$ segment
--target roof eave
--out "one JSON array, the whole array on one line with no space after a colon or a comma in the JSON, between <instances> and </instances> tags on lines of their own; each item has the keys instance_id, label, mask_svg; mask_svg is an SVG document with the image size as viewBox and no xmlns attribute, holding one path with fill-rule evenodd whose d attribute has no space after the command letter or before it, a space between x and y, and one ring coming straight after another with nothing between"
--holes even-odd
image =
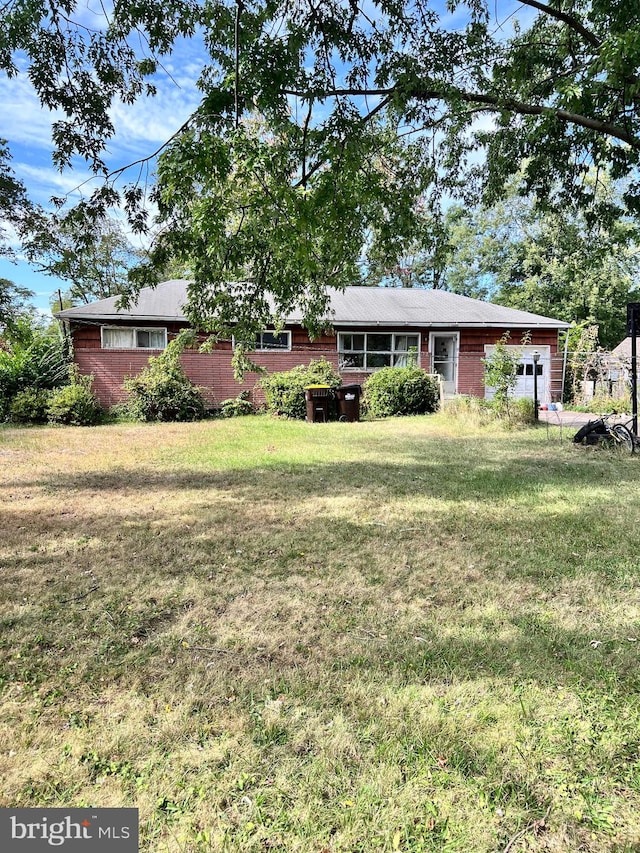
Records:
<instances>
[{"instance_id":1,"label":"roof eave","mask_svg":"<svg viewBox=\"0 0 640 853\"><path fill-rule=\"evenodd\" d=\"M570 327L570 324L558 321L536 322L480 321L476 322L442 321L437 322L421 321L388 320L380 321L355 321L327 319L327 325L337 328L369 328L373 327L392 328L404 327L411 328L497 328L522 329L541 328L562 330ZM56 319L73 321L116 322L124 322L129 323L144 322L189 323L188 317L180 316L143 315L103 314L77 313L71 314L62 311L52 314ZM302 325L302 319L290 319L285 321L285 325Z\"/></svg>"},{"instance_id":2,"label":"roof eave","mask_svg":"<svg viewBox=\"0 0 640 853\"><path fill-rule=\"evenodd\" d=\"M355 327L364 328L375 326L393 328L400 327L423 328L442 328L449 329L472 328L503 328L507 329L520 328L525 330L534 328L555 329L562 330L570 327L570 324L557 321L553 321L546 323L526 323L522 322L518 323L504 321L460 322L455 321L443 322L409 322L397 320L399 321L332 321L333 328L351 328Z\"/></svg>"},{"instance_id":3,"label":"roof eave","mask_svg":"<svg viewBox=\"0 0 640 853\"><path fill-rule=\"evenodd\" d=\"M73 321L78 320L102 322L124 322L131 323L141 321L152 322L179 323L181 322L188 323L187 317L179 316L144 315L103 314L91 314L87 313L79 314L68 314L63 311L61 312L54 312L53 315L56 319Z\"/></svg>"}]
</instances>

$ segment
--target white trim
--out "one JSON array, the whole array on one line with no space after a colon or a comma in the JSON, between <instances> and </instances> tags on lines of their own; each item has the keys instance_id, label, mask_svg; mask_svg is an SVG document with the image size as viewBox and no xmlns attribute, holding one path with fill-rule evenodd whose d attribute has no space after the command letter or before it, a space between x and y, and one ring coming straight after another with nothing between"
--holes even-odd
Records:
<instances>
[{"instance_id":1,"label":"white trim","mask_svg":"<svg viewBox=\"0 0 640 853\"><path fill-rule=\"evenodd\" d=\"M167 338L168 336L166 327L154 327L105 324L100 327L101 337L101 349L124 349L147 350L152 350L165 349L167 346ZM137 346L119 347L106 347L104 341L104 329L114 329L120 331L132 331L132 341L137 342L137 337L136 333L140 331L155 332L163 332L163 343L162 347L141 347Z\"/></svg>"},{"instance_id":2,"label":"white trim","mask_svg":"<svg viewBox=\"0 0 640 853\"><path fill-rule=\"evenodd\" d=\"M416 365L420 366L421 352L421 333L417 331L389 331L382 329L373 329L369 327L365 330L342 329L336 333L336 345L339 363L339 371L346 373L350 372L359 373L371 373L383 368L379 367L370 367L366 366L367 355L376 353L391 356L390 361L394 361L394 356L409 354L409 350L396 350L396 337L417 337ZM367 335L389 335L391 339L391 349L378 351L367 349ZM353 335L364 336L364 350L341 350L341 338L346 335ZM340 362L350 353L363 355L365 364L361 366L345 366Z\"/></svg>"},{"instance_id":3,"label":"white trim","mask_svg":"<svg viewBox=\"0 0 640 853\"><path fill-rule=\"evenodd\" d=\"M445 389L445 380L441 378L441 385L447 394L451 393L456 394L458 390L459 377L460 331L450 330L433 332L432 330L429 334L429 345L430 369L433 374L437 373L435 366L434 338L449 337L455 339L454 352L452 358L452 362L455 375L454 385L453 389Z\"/></svg>"}]
</instances>

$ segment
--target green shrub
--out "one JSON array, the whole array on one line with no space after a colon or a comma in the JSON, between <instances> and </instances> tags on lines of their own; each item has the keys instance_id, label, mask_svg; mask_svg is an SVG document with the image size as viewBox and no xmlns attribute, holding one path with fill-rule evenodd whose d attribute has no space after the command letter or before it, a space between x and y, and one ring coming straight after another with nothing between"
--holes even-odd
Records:
<instances>
[{"instance_id":1,"label":"green shrub","mask_svg":"<svg viewBox=\"0 0 640 853\"><path fill-rule=\"evenodd\" d=\"M51 423L82 426L94 425L100 420L103 412L92 390L93 375L81 375L76 368L71 371L71 384L58 389L51 393L47 411L48 419Z\"/></svg>"},{"instance_id":2,"label":"green shrub","mask_svg":"<svg viewBox=\"0 0 640 853\"><path fill-rule=\"evenodd\" d=\"M415 365L406 367L386 367L375 372L367 380L364 387L364 397L367 413L376 418L400 415L413 415L435 412L439 404L439 388L437 380Z\"/></svg>"},{"instance_id":3,"label":"green shrub","mask_svg":"<svg viewBox=\"0 0 640 853\"><path fill-rule=\"evenodd\" d=\"M0 421L9 416L12 400L19 393L29 388L36 390L57 388L67 382L69 375L69 348L59 334L50 334L31 321L22 318L11 333L5 333L0 348Z\"/></svg>"},{"instance_id":4,"label":"green shrub","mask_svg":"<svg viewBox=\"0 0 640 853\"><path fill-rule=\"evenodd\" d=\"M47 389L27 388L15 395L11 401L9 407L9 416L11 421L18 423L46 423L48 416L48 409L51 393Z\"/></svg>"},{"instance_id":5,"label":"green shrub","mask_svg":"<svg viewBox=\"0 0 640 853\"><path fill-rule=\"evenodd\" d=\"M263 377L260 384L264 392L267 411L273 414L294 419L304 419L306 415L306 405L304 393L305 387L312 385L328 385L337 389L341 384L341 378L333 365L324 359L312 361L307 366L300 365L288 371L276 373Z\"/></svg>"},{"instance_id":6,"label":"green shrub","mask_svg":"<svg viewBox=\"0 0 640 853\"><path fill-rule=\"evenodd\" d=\"M137 420L148 421L192 421L204 418L206 414L205 402L200 389L193 385L186 375L180 361L180 355L193 338L191 333L181 333L167 347L161 355L150 358L147 365L138 376L126 379L124 385L129 397L126 407L131 417Z\"/></svg>"},{"instance_id":7,"label":"green shrub","mask_svg":"<svg viewBox=\"0 0 640 853\"><path fill-rule=\"evenodd\" d=\"M255 414L255 407L252 402L248 399L248 392L244 391L235 398L231 398L221 401L219 413L221 417L226 418L245 416Z\"/></svg>"}]
</instances>

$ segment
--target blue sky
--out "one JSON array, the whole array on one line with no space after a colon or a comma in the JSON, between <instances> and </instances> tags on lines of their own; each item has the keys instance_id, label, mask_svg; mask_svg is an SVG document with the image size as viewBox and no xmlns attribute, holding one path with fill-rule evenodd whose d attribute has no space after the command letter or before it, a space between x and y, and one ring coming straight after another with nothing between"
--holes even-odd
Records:
<instances>
[{"instance_id":1,"label":"blue sky","mask_svg":"<svg viewBox=\"0 0 640 853\"><path fill-rule=\"evenodd\" d=\"M55 115L42 109L25 73L10 79L0 72L0 137L9 141L13 158L11 164L16 174L24 183L32 199L46 207L50 206L50 197L69 195L70 202L90 193L95 184L84 162L78 160L73 169L61 173L53 167L51 157L51 123ZM132 106L117 105L112 112L117 134L108 144L106 160L110 168L117 168L151 154L181 126L200 101L194 85L205 61L198 42L179 41L171 57L165 60L166 73L159 80L158 94L153 98L142 99ZM33 291L36 295L32 301L36 308L47 310L52 296L58 288L67 289L68 283L39 272L22 259L15 263L0 257L0 277L9 279Z\"/></svg>"},{"instance_id":2,"label":"blue sky","mask_svg":"<svg viewBox=\"0 0 640 853\"><path fill-rule=\"evenodd\" d=\"M13 156L12 167L27 188L31 198L47 207L51 197L68 195L71 201L89 193L95 185L84 163L79 161L73 169L60 173L53 168L51 160L51 123L56 116L42 109L25 73L10 80L0 72L0 138L8 139ZM205 61L205 56L200 42L182 40L177 43L173 54L164 61L165 73L158 78L158 93L154 98L142 99L132 106L116 105L112 111L117 134L109 143L106 159L110 167L117 168L151 154L179 128L199 102L195 83ZM14 263L0 257L0 277L9 279L35 292L34 305L40 310L48 310L51 298L59 288L66 289L67 283L39 272L23 260ZM524 10L521 5L510 0L502 1L499 10L501 20L508 20L515 10ZM463 24L464 12L460 8L452 15L444 14L447 24L454 28ZM88 5L84 10L85 22L94 25ZM498 15L498 0L491 12ZM531 9L524 9L525 17L531 17ZM436 1L435 8L445 4Z\"/></svg>"}]
</instances>

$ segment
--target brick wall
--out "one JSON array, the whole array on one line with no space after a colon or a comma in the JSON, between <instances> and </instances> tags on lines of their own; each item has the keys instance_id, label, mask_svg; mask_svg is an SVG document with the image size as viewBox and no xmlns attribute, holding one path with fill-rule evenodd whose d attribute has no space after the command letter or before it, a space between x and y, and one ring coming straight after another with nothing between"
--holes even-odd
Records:
<instances>
[{"instance_id":1,"label":"brick wall","mask_svg":"<svg viewBox=\"0 0 640 853\"><path fill-rule=\"evenodd\" d=\"M122 387L125 378L136 375L147 363L150 356L158 355L160 351L155 350L75 349L75 360L82 373L89 373L94 375L94 391L103 406L110 406L124 399L125 393ZM247 373L241 385L233 377L230 350L208 353L190 351L184 352L181 358L187 377L195 384L202 387L210 405L218 404L225 399L238 396L241 390L249 391L253 402L260 403L265 399L257 384L261 376L255 373ZM337 352L332 353L307 347L304 352L294 351L283 353L254 353L254 361L271 372L289 369L323 356L337 368Z\"/></svg>"},{"instance_id":2,"label":"brick wall","mask_svg":"<svg viewBox=\"0 0 640 853\"><path fill-rule=\"evenodd\" d=\"M75 359L83 373L93 373L95 392L103 405L109 406L124 399L123 382L126 377L136 375L147 363L149 357L161 351L100 349L100 328L96 325L83 325L74 329ZM242 389L248 391L256 404L264 400L258 385L260 377L254 373L247 374L241 386L234 380L231 365L231 342L220 342L212 353L186 352L181 356L185 371L190 380L204 389L210 406L230 397L236 397ZM461 329L460 334L460 346L458 364L458 393L483 397L484 393L482 360L485 356L484 345L494 345L503 333L505 329ZM270 372L286 370L314 359L325 358L337 368L338 360L336 336L325 336L311 343L302 328L293 328L292 333L292 350L288 352L257 352L253 357L256 363L266 368ZM562 369L562 355L557 353L557 331L533 331L531 346L549 346L551 354L551 391L554 398L560 398ZM421 331L421 366L427 370L432 369L429 348L429 327ZM363 384L369 374L357 371L343 372L344 384ZM522 332L515 330L511 336L511 341L518 345ZM169 324L170 337L181 327L177 324ZM447 329L437 329L438 334L447 334Z\"/></svg>"}]
</instances>

